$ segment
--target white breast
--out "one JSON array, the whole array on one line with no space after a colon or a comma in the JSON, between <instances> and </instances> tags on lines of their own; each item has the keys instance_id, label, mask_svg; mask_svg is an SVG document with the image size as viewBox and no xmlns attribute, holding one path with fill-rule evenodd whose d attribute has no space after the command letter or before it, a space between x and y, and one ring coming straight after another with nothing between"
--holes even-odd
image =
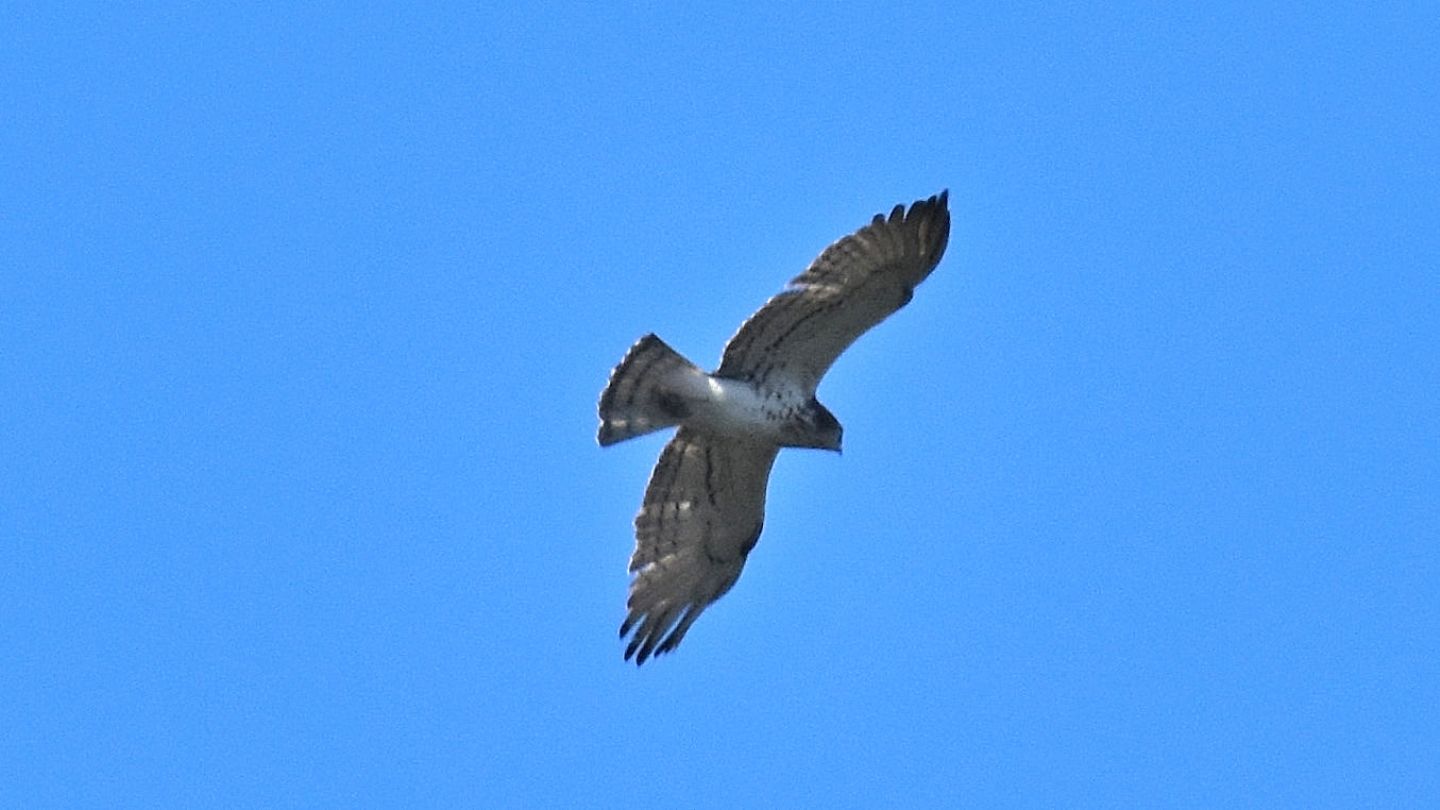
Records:
<instances>
[{"instance_id":1,"label":"white breast","mask_svg":"<svg viewBox=\"0 0 1440 810\"><path fill-rule=\"evenodd\" d=\"M687 402L693 409L686 423L707 433L762 438L778 442L781 438L779 427L803 408L808 399L799 388L775 385L773 381L761 390L747 382L697 374L685 393Z\"/></svg>"}]
</instances>

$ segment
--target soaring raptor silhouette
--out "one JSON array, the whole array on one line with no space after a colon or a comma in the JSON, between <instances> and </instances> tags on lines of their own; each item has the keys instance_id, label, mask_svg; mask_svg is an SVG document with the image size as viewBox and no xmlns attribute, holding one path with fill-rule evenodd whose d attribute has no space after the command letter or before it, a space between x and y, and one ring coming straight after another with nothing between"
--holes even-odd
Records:
<instances>
[{"instance_id":1,"label":"soaring raptor silhouette","mask_svg":"<svg viewBox=\"0 0 1440 810\"><path fill-rule=\"evenodd\" d=\"M612 373L599 401L599 445L606 446L660 429L680 426L655 465L635 524L637 544L628 567L634 574L620 637L635 631L624 653L641 665L652 655L673 651L702 611L732 588L761 533L768 476L781 446L841 450L842 427L815 397L816 387L830 365L857 337L911 301L914 288L932 273L946 248L949 232L948 191L905 207L901 205L825 249L813 263L753 315L726 344L719 369L707 375L651 333L632 346Z\"/></svg>"}]
</instances>

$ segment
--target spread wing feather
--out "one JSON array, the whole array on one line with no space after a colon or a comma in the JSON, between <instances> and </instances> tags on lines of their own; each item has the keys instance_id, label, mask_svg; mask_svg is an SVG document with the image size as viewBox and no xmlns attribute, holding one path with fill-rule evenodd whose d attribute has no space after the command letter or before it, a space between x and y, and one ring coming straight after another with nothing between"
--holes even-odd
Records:
<instances>
[{"instance_id":1,"label":"spread wing feather","mask_svg":"<svg viewBox=\"0 0 1440 810\"><path fill-rule=\"evenodd\" d=\"M767 480L778 450L776 445L713 437L683 426L665 447L650 478L641 510L635 521L637 544L628 568L636 574L629 591L628 614L619 632L622 638L634 630L624 658L643 663L652 655L672 651L704 609L732 588L762 529Z\"/></svg>"},{"instance_id":2,"label":"spread wing feather","mask_svg":"<svg viewBox=\"0 0 1440 810\"><path fill-rule=\"evenodd\" d=\"M914 288L930 274L943 255L949 237L948 191L909 206L896 206L887 218L877 214L870 224L827 247L813 263L744 323L727 344L716 375L760 382L775 373L788 375L812 394L827 369L855 339L909 302Z\"/></svg>"}]
</instances>

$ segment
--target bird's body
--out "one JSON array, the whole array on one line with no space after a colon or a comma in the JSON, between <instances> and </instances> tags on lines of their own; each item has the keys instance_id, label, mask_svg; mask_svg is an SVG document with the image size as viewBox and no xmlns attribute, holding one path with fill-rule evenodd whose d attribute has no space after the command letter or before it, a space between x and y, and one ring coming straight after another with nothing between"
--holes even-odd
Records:
<instances>
[{"instance_id":1,"label":"bird's body","mask_svg":"<svg viewBox=\"0 0 1440 810\"><path fill-rule=\"evenodd\" d=\"M812 265L750 318L727 344L719 369L706 374L651 333L633 345L616 368L601 396L599 442L602 446L670 427L680 427L657 461L636 522L637 545L629 566L634 573L622 637L635 630L625 655L642 663L652 655L673 650L703 610L732 587L763 526L765 490L772 464L781 447L841 450L842 426L815 397L815 389L828 367L860 334L909 302L915 286L926 278L942 257L950 233L946 193L901 207L827 248Z\"/></svg>"},{"instance_id":2,"label":"bird's body","mask_svg":"<svg viewBox=\"0 0 1440 810\"><path fill-rule=\"evenodd\" d=\"M794 431L796 419L809 408L809 400L799 388L779 384L759 385L745 381L705 375L704 383L691 403L692 413L684 422L699 432L709 435L762 440L788 447L795 441Z\"/></svg>"},{"instance_id":3,"label":"bird's body","mask_svg":"<svg viewBox=\"0 0 1440 810\"><path fill-rule=\"evenodd\" d=\"M839 449L839 435L832 437L812 430L829 415L814 399L813 393L784 374L756 380L707 374L682 357L652 333L635 343L617 368L601 399L602 422L598 442L603 446L681 423L706 436L787 446Z\"/></svg>"}]
</instances>

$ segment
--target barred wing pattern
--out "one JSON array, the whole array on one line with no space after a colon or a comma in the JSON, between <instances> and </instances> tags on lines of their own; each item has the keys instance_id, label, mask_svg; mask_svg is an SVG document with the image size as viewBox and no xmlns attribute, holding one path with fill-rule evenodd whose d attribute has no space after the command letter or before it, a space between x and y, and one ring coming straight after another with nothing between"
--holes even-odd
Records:
<instances>
[{"instance_id":1,"label":"barred wing pattern","mask_svg":"<svg viewBox=\"0 0 1440 810\"><path fill-rule=\"evenodd\" d=\"M797 382L812 395L824 373L855 339L909 302L915 287L933 271L947 246L950 224L948 191L905 207L898 204L887 218L877 214L870 224L827 247L810 266L745 322L727 344L716 376L751 380L759 384L776 374Z\"/></svg>"},{"instance_id":2,"label":"barred wing pattern","mask_svg":"<svg viewBox=\"0 0 1440 810\"><path fill-rule=\"evenodd\" d=\"M635 520L637 544L628 568L637 574L630 589L627 617L619 631L622 638L635 630L624 657L642 663L652 655L674 650L699 615L733 586L762 529L767 481L779 448L774 444L713 437L682 427L664 449L649 481L641 510Z\"/></svg>"}]
</instances>

